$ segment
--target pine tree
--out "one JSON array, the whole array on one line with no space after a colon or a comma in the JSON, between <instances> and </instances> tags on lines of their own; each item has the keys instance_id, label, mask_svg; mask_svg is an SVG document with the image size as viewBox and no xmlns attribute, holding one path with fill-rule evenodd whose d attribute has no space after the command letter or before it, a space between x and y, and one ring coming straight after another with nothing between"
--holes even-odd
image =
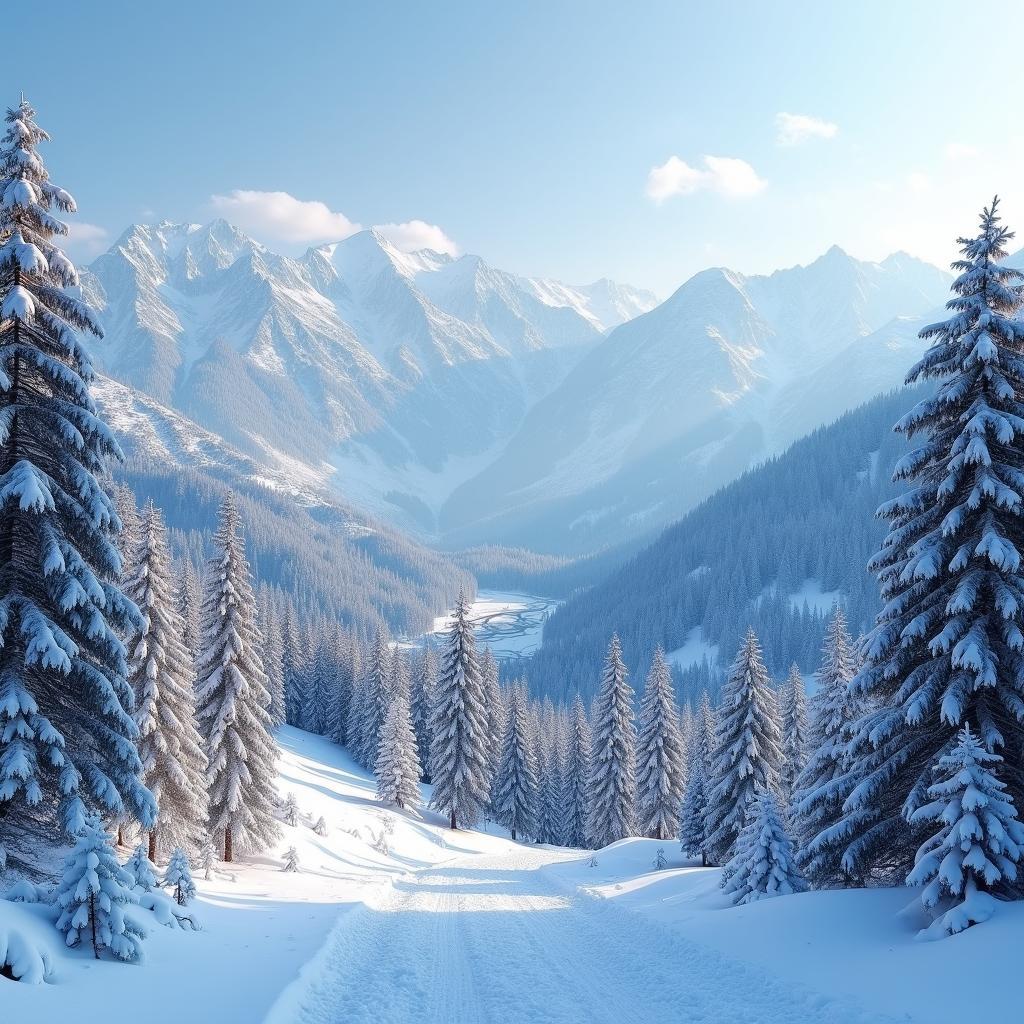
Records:
<instances>
[{"instance_id":1,"label":"pine tree","mask_svg":"<svg viewBox=\"0 0 1024 1024\"><path fill-rule=\"evenodd\" d=\"M130 680L135 696L134 718L139 731L138 748L143 768L143 779L157 803L158 817L149 834L149 859L156 860L159 834L165 845L198 847L204 832L206 811L205 759L195 717L192 658L182 642L183 623L178 611L164 526L159 510L149 501L141 517L137 547L125 591L142 612L142 627L131 642Z\"/></svg>"},{"instance_id":2,"label":"pine tree","mask_svg":"<svg viewBox=\"0 0 1024 1024\"><path fill-rule=\"evenodd\" d=\"M334 664L333 725L331 736L339 745L347 744L353 693L353 637L339 625L335 633L331 652Z\"/></svg>"},{"instance_id":3,"label":"pine tree","mask_svg":"<svg viewBox=\"0 0 1024 1024\"><path fill-rule=\"evenodd\" d=\"M556 727L541 730L539 738L539 748L543 754L538 758L539 772L538 824L536 837L539 842L555 845L564 845L564 830L562 804L563 780L565 766L560 745L559 731Z\"/></svg>"},{"instance_id":4,"label":"pine tree","mask_svg":"<svg viewBox=\"0 0 1024 1024\"><path fill-rule=\"evenodd\" d=\"M782 714L783 750L784 759L781 774L781 793L787 809L792 804L796 781L806 764L808 752L808 723L806 691L802 675L798 666L793 663L783 689L781 702Z\"/></svg>"},{"instance_id":5,"label":"pine tree","mask_svg":"<svg viewBox=\"0 0 1024 1024\"><path fill-rule=\"evenodd\" d=\"M701 856L703 866L707 866L709 853L707 820L708 808L708 793L715 750L716 722L708 693L703 691L700 706L694 721L693 739L691 743L687 785L681 811L680 836L682 851L689 857Z\"/></svg>"},{"instance_id":6,"label":"pine tree","mask_svg":"<svg viewBox=\"0 0 1024 1024\"><path fill-rule=\"evenodd\" d=\"M191 560L186 557L181 564L180 583L178 593L178 609L182 622L182 641L194 663L198 651L201 598L200 584Z\"/></svg>"},{"instance_id":7,"label":"pine tree","mask_svg":"<svg viewBox=\"0 0 1024 1024\"><path fill-rule=\"evenodd\" d=\"M811 701L810 730L810 752L805 767L796 781L792 803L793 827L798 841L797 860L806 877L818 888L847 884L851 878L842 870L838 848L816 841L819 835L832 827L842 817L843 791L836 784L848 767L846 754L847 734L858 713L857 698L851 686L856 673L856 663L853 642L847 630L844 612L837 606L827 629L822 648L822 660L818 675L818 687Z\"/></svg>"},{"instance_id":8,"label":"pine tree","mask_svg":"<svg viewBox=\"0 0 1024 1024\"><path fill-rule=\"evenodd\" d=\"M279 618L265 590L260 603L259 627L263 642L261 650L261 659L268 681L268 689L270 700L269 713L272 727L276 728L285 723L287 717L285 691L284 654L284 642Z\"/></svg>"},{"instance_id":9,"label":"pine tree","mask_svg":"<svg viewBox=\"0 0 1024 1024\"><path fill-rule=\"evenodd\" d=\"M196 890L187 856L181 847L176 847L173 851L162 884L167 887L173 889L174 898L178 905L183 906L187 905L196 896Z\"/></svg>"},{"instance_id":10,"label":"pine tree","mask_svg":"<svg viewBox=\"0 0 1024 1024\"><path fill-rule=\"evenodd\" d=\"M304 651L295 612L291 602L287 602L282 623L282 667L285 691L286 722L290 725L301 727L303 721L307 699L307 683L308 659Z\"/></svg>"},{"instance_id":11,"label":"pine tree","mask_svg":"<svg viewBox=\"0 0 1024 1024\"><path fill-rule=\"evenodd\" d=\"M736 842L734 854L723 877L723 889L731 894L734 904L745 904L762 899L805 891L806 885L796 866L793 855L792 842L787 833L773 794L769 792L762 792L757 799L751 814Z\"/></svg>"},{"instance_id":12,"label":"pine tree","mask_svg":"<svg viewBox=\"0 0 1024 1024\"><path fill-rule=\"evenodd\" d=\"M95 958L99 959L101 949L106 948L123 961L140 960L145 932L125 909L136 902L133 891L134 879L118 862L110 837L96 813L89 813L79 833L75 845L65 861L62 878L55 895L55 905L60 912L56 927L65 937L66 945L74 948L84 937L91 943Z\"/></svg>"},{"instance_id":13,"label":"pine tree","mask_svg":"<svg viewBox=\"0 0 1024 1024\"><path fill-rule=\"evenodd\" d=\"M600 687L594 705L591 773L589 783L588 835L594 846L599 848L634 834L636 784L635 769L635 731L632 706L633 690L629 685L618 636L614 634L609 646Z\"/></svg>"},{"instance_id":14,"label":"pine tree","mask_svg":"<svg viewBox=\"0 0 1024 1024\"><path fill-rule=\"evenodd\" d=\"M491 806L496 821L508 830L513 841L534 835L537 826L538 792L539 788L538 767L530 728L526 696L523 686L518 684L508 691L504 733L502 737L496 769L492 784Z\"/></svg>"},{"instance_id":15,"label":"pine tree","mask_svg":"<svg viewBox=\"0 0 1024 1024\"><path fill-rule=\"evenodd\" d=\"M208 763L209 825L211 833L224 836L224 861L232 862L235 849L255 852L266 848L280 834L273 813L277 748L270 733L268 682L258 658L260 639L255 624L255 605L243 541L239 533L239 516L230 492L221 506L219 524L213 539L214 553L208 564L202 613L202 647L198 662L198 717Z\"/></svg>"},{"instance_id":16,"label":"pine tree","mask_svg":"<svg viewBox=\"0 0 1024 1024\"><path fill-rule=\"evenodd\" d=\"M203 844L200 854L199 867L203 870L205 879L210 880L212 870L216 860L216 852L211 842L208 841Z\"/></svg>"},{"instance_id":17,"label":"pine tree","mask_svg":"<svg viewBox=\"0 0 1024 1024\"><path fill-rule=\"evenodd\" d=\"M111 496L121 524L121 530L117 540L117 546L121 559L121 570L117 580L123 586L129 580L133 561L141 536L141 518L135 493L127 483L122 482L114 485Z\"/></svg>"},{"instance_id":18,"label":"pine tree","mask_svg":"<svg viewBox=\"0 0 1024 1024\"><path fill-rule=\"evenodd\" d=\"M967 726L959 732L957 746L939 760L937 770L938 780L927 789L930 802L915 810L913 824L939 823L939 831L921 846L907 884L922 886L922 905L937 918L928 932L952 935L989 918L995 909L993 896L1017 880L1017 865L1024 854L1024 831L1011 798L995 772L1003 758L984 749Z\"/></svg>"},{"instance_id":19,"label":"pine tree","mask_svg":"<svg viewBox=\"0 0 1024 1024\"><path fill-rule=\"evenodd\" d=\"M71 836L80 832L91 808L118 820L129 816L150 827L156 806L141 780L123 636L138 626L137 611L115 585L122 565L117 548L119 524L113 504L97 479L122 454L111 432L99 417L88 390L94 371L77 332L102 334L89 305L67 291L78 284L77 270L52 240L68 230L53 214L75 211L72 196L51 182L36 149L49 137L36 125L32 108L25 101L8 112L0 153L0 810L7 829L32 827L42 835L52 835L55 824Z\"/></svg>"},{"instance_id":20,"label":"pine tree","mask_svg":"<svg viewBox=\"0 0 1024 1024\"><path fill-rule=\"evenodd\" d=\"M488 801L489 786L487 745L489 726L473 633L468 617L469 606L464 596L460 593L443 655L429 726L431 741L431 772L434 788L432 806L448 817L451 828L470 827L478 820Z\"/></svg>"},{"instance_id":21,"label":"pine tree","mask_svg":"<svg viewBox=\"0 0 1024 1024\"><path fill-rule=\"evenodd\" d=\"M393 678L394 688L381 732L375 771L378 799L400 808L409 807L419 803L420 796L419 785L421 770L411 718L409 699L410 680L405 668L399 667Z\"/></svg>"},{"instance_id":22,"label":"pine tree","mask_svg":"<svg viewBox=\"0 0 1024 1024\"><path fill-rule=\"evenodd\" d=\"M379 751L380 734L391 698L391 671L392 657L387 635L381 626L377 632L369 653L366 671L361 691L359 708L360 712L358 761L365 768L373 771Z\"/></svg>"},{"instance_id":23,"label":"pine tree","mask_svg":"<svg viewBox=\"0 0 1024 1024\"><path fill-rule=\"evenodd\" d=\"M684 793L684 751L670 671L660 646L656 651L646 683L639 716L640 724L637 746L637 808L638 826L644 835L660 840L677 835L681 805Z\"/></svg>"},{"instance_id":24,"label":"pine tree","mask_svg":"<svg viewBox=\"0 0 1024 1024\"><path fill-rule=\"evenodd\" d=\"M430 770L431 750L429 724L438 671L436 656L432 647L428 642L419 658L413 683L412 702L412 715L418 751L419 751L424 782L430 782Z\"/></svg>"},{"instance_id":25,"label":"pine tree","mask_svg":"<svg viewBox=\"0 0 1024 1024\"><path fill-rule=\"evenodd\" d=\"M842 819L814 842L839 851L844 869L854 876L898 879L915 854L922 826L906 826L926 800L930 768L955 745L958 729L969 723L987 751L1006 750L1005 781L1016 804L1024 798L1024 762L1021 757L1024 709L1024 598L1020 550L1024 448L1020 435L1024 418L1024 323L1016 318L1024 293L1024 274L1003 262L1012 233L1000 225L996 200L983 212L978 236L960 241L963 258L956 262L950 318L920 332L932 344L908 376L908 382L929 381L938 384L895 428L907 436L923 436L923 443L897 463L894 478L911 482L909 491L882 506L879 514L890 521L889 533L870 567L879 575L884 605L865 647L866 662L852 687L866 707L850 732L848 770L835 787L845 799Z\"/></svg>"},{"instance_id":26,"label":"pine tree","mask_svg":"<svg viewBox=\"0 0 1024 1024\"><path fill-rule=\"evenodd\" d=\"M321 837L326 837L328 834L328 827L323 816L321 815L313 826L313 830L315 834Z\"/></svg>"},{"instance_id":27,"label":"pine tree","mask_svg":"<svg viewBox=\"0 0 1024 1024\"><path fill-rule=\"evenodd\" d=\"M326 635L317 643L310 665L307 702L303 719L304 727L307 731L320 735L330 735L334 728L333 716L335 705L337 687L336 666Z\"/></svg>"},{"instance_id":28,"label":"pine tree","mask_svg":"<svg viewBox=\"0 0 1024 1024\"><path fill-rule=\"evenodd\" d=\"M481 678L488 721L488 777L493 778L500 752L504 729L505 708L503 695L499 683L499 666L490 648L485 648L481 657Z\"/></svg>"},{"instance_id":29,"label":"pine tree","mask_svg":"<svg viewBox=\"0 0 1024 1024\"><path fill-rule=\"evenodd\" d=\"M565 767L563 775L563 805L565 817L561 838L566 846L577 848L586 848L588 841L589 784L592 762L592 740L590 726L582 699L577 692L574 698L571 710Z\"/></svg>"},{"instance_id":30,"label":"pine tree","mask_svg":"<svg viewBox=\"0 0 1024 1024\"><path fill-rule=\"evenodd\" d=\"M282 809L283 819L288 826L297 827L299 823L300 811L296 797L294 792L289 791L286 796Z\"/></svg>"},{"instance_id":31,"label":"pine tree","mask_svg":"<svg viewBox=\"0 0 1024 1024\"><path fill-rule=\"evenodd\" d=\"M285 861L282 870L288 873L296 873L299 869L299 858L295 846L290 846L285 853Z\"/></svg>"},{"instance_id":32,"label":"pine tree","mask_svg":"<svg viewBox=\"0 0 1024 1024\"><path fill-rule=\"evenodd\" d=\"M131 877L135 886L148 893L157 887L157 883L155 866L148 857L146 846L140 843L136 847L131 856L124 864L124 869Z\"/></svg>"},{"instance_id":33,"label":"pine tree","mask_svg":"<svg viewBox=\"0 0 1024 1024\"><path fill-rule=\"evenodd\" d=\"M746 822L758 795L765 792L778 793L780 781L779 773L783 757L778 709L758 640L752 629L748 629L723 688L715 746L716 750L708 793L707 848L710 862L723 865L730 859L736 839Z\"/></svg>"}]
</instances>

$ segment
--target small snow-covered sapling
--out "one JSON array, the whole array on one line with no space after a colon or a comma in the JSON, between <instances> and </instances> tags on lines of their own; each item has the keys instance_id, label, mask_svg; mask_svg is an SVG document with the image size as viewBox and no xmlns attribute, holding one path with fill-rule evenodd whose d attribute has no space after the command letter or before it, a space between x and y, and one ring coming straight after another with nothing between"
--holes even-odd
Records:
<instances>
[{"instance_id":1,"label":"small snow-covered sapling","mask_svg":"<svg viewBox=\"0 0 1024 1024\"><path fill-rule=\"evenodd\" d=\"M320 816L313 827L313 831L319 836L324 837L328 835L328 828L323 816Z\"/></svg>"},{"instance_id":2,"label":"small snow-covered sapling","mask_svg":"<svg viewBox=\"0 0 1024 1024\"><path fill-rule=\"evenodd\" d=\"M663 847L659 847L656 853L656 856L653 865L656 870L662 870L666 868L668 864Z\"/></svg>"},{"instance_id":3,"label":"small snow-covered sapling","mask_svg":"<svg viewBox=\"0 0 1024 1024\"><path fill-rule=\"evenodd\" d=\"M173 892L176 902L182 906L187 905L194 897L196 892L187 857L181 847L176 847L171 856L163 881L164 885L173 888Z\"/></svg>"},{"instance_id":4,"label":"small snow-covered sapling","mask_svg":"<svg viewBox=\"0 0 1024 1024\"><path fill-rule=\"evenodd\" d=\"M282 870L286 872L293 873L298 872L299 868L299 859L295 846L290 846L285 854L285 862Z\"/></svg>"},{"instance_id":5,"label":"small snow-covered sapling","mask_svg":"<svg viewBox=\"0 0 1024 1024\"><path fill-rule=\"evenodd\" d=\"M284 803L283 812L284 820L289 826L296 827L299 823L300 812L294 792L289 792Z\"/></svg>"},{"instance_id":6,"label":"small snow-covered sapling","mask_svg":"<svg viewBox=\"0 0 1024 1024\"><path fill-rule=\"evenodd\" d=\"M155 866L149 859L145 845L140 843L135 849L132 855L125 863L124 868L132 876L135 886L142 891L151 892L157 885L156 870Z\"/></svg>"}]
</instances>

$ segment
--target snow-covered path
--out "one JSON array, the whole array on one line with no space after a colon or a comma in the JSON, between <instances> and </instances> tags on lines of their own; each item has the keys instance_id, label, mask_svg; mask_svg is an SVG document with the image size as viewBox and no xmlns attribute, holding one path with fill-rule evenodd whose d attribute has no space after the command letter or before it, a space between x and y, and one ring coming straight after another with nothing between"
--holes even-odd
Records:
<instances>
[{"instance_id":1,"label":"snow-covered path","mask_svg":"<svg viewBox=\"0 0 1024 1024\"><path fill-rule=\"evenodd\" d=\"M571 854L525 847L507 855L466 858L400 878L380 906L364 906L342 917L318 956L267 1017L268 1024L329 1024L392 1021L408 1024L583 1024L648 1024L652 1021L712 1024L877 1024L885 1019L809 991L796 992L752 968L697 945L607 901L573 895L563 889L543 869Z\"/></svg>"}]
</instances>

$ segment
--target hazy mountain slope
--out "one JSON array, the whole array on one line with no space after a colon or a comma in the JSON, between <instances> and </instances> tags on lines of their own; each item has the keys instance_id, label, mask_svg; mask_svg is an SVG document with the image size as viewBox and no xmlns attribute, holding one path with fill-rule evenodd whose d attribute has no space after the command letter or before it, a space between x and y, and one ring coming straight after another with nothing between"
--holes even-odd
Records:
<instances>
[{"instance_id":1,"label":"hazy mountain slope","mask_svg":"<svg viewBox=\"0 0 1024 1024\"><path fill-rule=\"evenodd\" d=\"M750 278L719 268L692 277L666 303L618 328L576 365L556 389L536 404L501 455L454 493L443 509L442 526L452 543L507 542L558 552L591 550L669 521L746 468L847 408L901 382L914 357L905 353L911 321L904 319L938 307L948 292L949 275L900 253L878 264L859 262L835 247L811 265Z\"/></svg>"},{"instance_id":2,"label":"hazy mountain slope","mask_svg":"<svg viewBox=\"0 0 1024 1024\"><path fill-rule=\"evenodd\" d=\"M641 678L660 643L684 672L685 695L717 681L716 670L728 664L746 627L752 623L762 640L770 669L780 676L795 659L806 672L816 669L824 621L835 595L842 595L854 631L868 627L878 606L877 584L864 568L885 532L873 513L892 492L891 469L906 443L890 429L919 393L905 389L876 399L794 444L787 451L717 492L668 529L656 541L590 589L569 599L546 623L543 646L526 667L533 692L565 700L578 690L589 696L597 687L602 659L612 632L619 631L629 667ZM713 664L701 666L704 655L712 656Z\"/></svg>"}]
</instances>

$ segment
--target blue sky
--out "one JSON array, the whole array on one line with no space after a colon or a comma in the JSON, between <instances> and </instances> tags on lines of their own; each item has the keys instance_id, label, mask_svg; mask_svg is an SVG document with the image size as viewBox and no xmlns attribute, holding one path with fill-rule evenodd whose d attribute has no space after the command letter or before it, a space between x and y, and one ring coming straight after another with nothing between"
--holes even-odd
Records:
<instances>
[{"instance_id":1,"label":"blue sky","mask_svg":"<svg viewBox=\"0 0 1024 1024\"><path fill-rule=\"evenodd\" d=\"M1016 108L1024 73L1014 48L1024 26L1024 7L1000 6L996 38L976 32L953 3L761 4L548 2L415 4L182 0L172 4L52 0L44 12L23 4L5 13L5 81L11 103L23 88L54 140L45 153L52 176L79 199L78 258L103 248L132 220L205 220L220 212L275 248L291 252L359 226L385 224L401 245L432 244L480 254L502 268L578 282L609 276L669 293L693 272L714 263L753 273L811 260L834 243L868 259L900 248L944 264L953 256L953 237L973 228L978 207L999 190L1009 224L1024 228L1024 148ZM1002 67L985 66L1002 39L1008 44ZM11 46L19 31L45 45ZM983 69L974 80L972 52Z\"/></svg>"}]
</instances>

